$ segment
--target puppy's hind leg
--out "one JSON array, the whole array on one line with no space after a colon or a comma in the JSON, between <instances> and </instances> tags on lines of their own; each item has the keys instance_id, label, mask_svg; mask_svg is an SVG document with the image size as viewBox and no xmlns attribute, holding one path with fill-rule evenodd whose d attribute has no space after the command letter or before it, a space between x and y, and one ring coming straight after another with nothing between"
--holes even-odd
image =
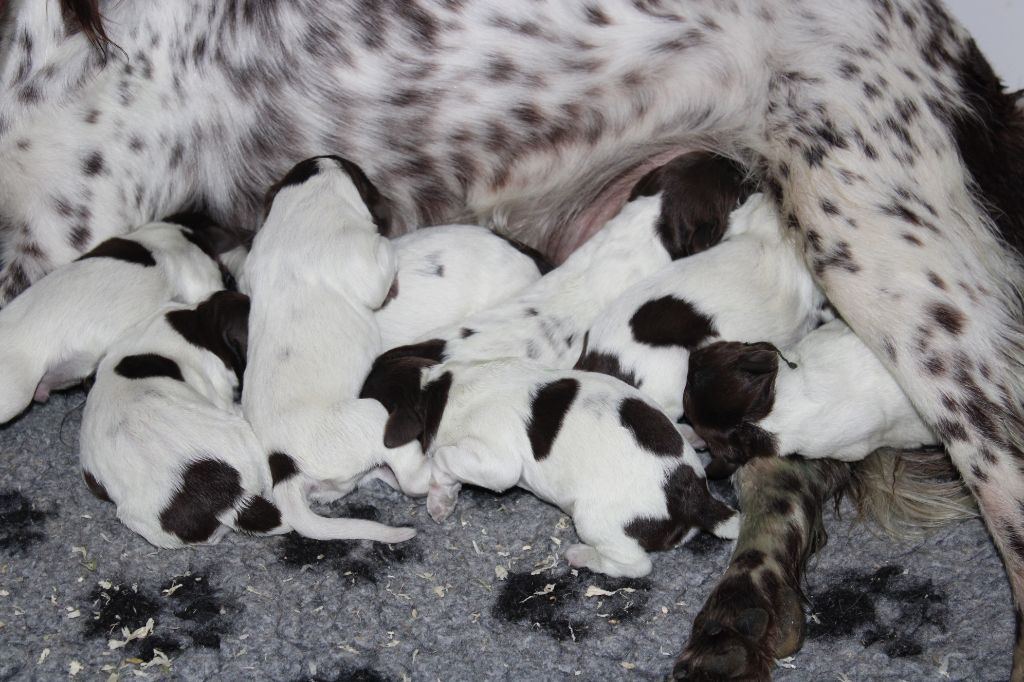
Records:
<instances>
[{"instance_id":1,"label":"puppy's hind leg","mask_svg":"<svg viewBox=\"0 0 1024 682\"><path fill-rule=\"evenodd\" d=\"M566 560L572 567L583 567L593 571L615 577L641 577L650 573L653 566L647 553L636 539L628 535L619 522L608 518L592 505L576 507L574 518L577 533L583 543L570 545L563 554Z\"/></svg>"},{"instance_id":2,"label":"puppy's hind leg","mask_svg":"<svg viewBox=\"0 0 1024 682\"><path fill-rule=\"evenodd\" d=\"M436 522L444 521L454 509L461 483L477 485L500 493L516 485L522 474L522 466L515 454L502 450L496 451L485 443L473 438L464 438L455 446L445 446L437 448L432 457L432 472L428 497L428 511Z\"/></svg>"}]
</instances>

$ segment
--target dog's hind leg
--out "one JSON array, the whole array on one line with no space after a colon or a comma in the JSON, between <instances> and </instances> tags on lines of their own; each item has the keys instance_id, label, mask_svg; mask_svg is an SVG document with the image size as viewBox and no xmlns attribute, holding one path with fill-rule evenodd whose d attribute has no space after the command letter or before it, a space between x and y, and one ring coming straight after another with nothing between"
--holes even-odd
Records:
<instances>
[{"instance_id":1,"label":"dog's hind leg","mask_svg":"<svg viewBox=\"0 0 1024 682\"><path fill-rule=\"evenodd\" d=\"M674 679L725 679L766 680L774 660L795 653L803 643L804 627L800 578L809 557L824 545L826 538L821 517L824 504L841 491L849 479L849 465L840 462L794 458L759 458L751 461L738 471L736 479L742 513L739 538L726 572L695 619L690 638L674 669Z\"/></svg>"}]
</instances>

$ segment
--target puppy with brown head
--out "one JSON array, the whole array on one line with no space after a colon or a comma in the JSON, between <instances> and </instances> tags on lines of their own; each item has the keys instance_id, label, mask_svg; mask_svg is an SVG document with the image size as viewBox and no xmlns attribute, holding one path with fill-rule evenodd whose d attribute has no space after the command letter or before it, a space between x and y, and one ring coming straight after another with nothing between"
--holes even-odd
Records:
<instances>
[{"instance_id":1,"label":"puppy with brown head","mask_svg":"<svg viewBox=\"0 0 1024 682\"><path fill-rule=\"evenodd\" d=\"M769 414L774 403L779 358L777 350L771 343L717 342L690 353L688 377L683 400L686 415L697 434L705 441L714 458L714 467L709 467L709 476L728 467L732 469L757 456L773 456L777 454L773 437L755 424Z\"/></svg>"},{"instance_id":2,"label":"puppy with brown head","mask_svg":"<svg viewBox=\"0 0 1024 682\"><path fill-rule=\"evenodd\" d=\"M856 462L880 447L909 449L937 443L936 437L919 416L888 371L860 339L839 319L817 328L783 354L770 343L717 342L691 353L683 406L695 431L706 441L717 464L716 471L741 465L752 457L800 455L811 458L829 458Z\"/></svg>"},{"instance_id":3,"label":"puppy with brown head","mask_svg":"<svg viewBox=\"0 0 1024 682\"><path fill-rule=\"evenodd\" d=\"M230 529L262 534L276 534L289 530L276 506L266 497L271 487L270 471L259 443L235 400L245 366L249 298L239 293L222 291L196 306L171 304L121 337L100 364L84 412L81 433L81 464L85 481L95 495L116 505L119 520L157 547L176 548L190 543L215 543Z\"/></svg>"}]
</instances>

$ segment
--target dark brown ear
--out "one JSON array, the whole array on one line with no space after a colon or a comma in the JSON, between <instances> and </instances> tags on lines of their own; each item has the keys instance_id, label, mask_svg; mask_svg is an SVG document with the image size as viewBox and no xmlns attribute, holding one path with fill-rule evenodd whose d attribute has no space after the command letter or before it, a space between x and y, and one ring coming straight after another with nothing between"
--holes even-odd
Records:
<instances>
[{"instance_id":1,"label":"dark brown ear","mask_svg":"<svg viewBox=\"0 0 1024 682\"><path fill-rule=\"evenodd\" d=\"M778 456L777 447L775 437L763 429L749 422L745 422L737 427L730 436L730 440L733 446L732 455L738 459L733 462L740 465L753 458ZM749 413L756 420L761 419L770 412L771 405L757 404L751 406ZM760 400L761 404L767 400L773 400L773 395Z\"/></svg>"},{"instance_id":2,"label":"dark brown ear","mask_svg":"<svg viewBox=\"0 0 1024 682\"><path fill-rule=\"evenodd\" d=\"M392 228L392 210L390 202L381 194L359 166L349 160L336 156L331 156L333 160L337 161L349 175L374 221L380 234L387 236L391 234Z\"/></svg>"},{"instance_id":3,"label":"dark brown ear","mask_svg":"<svg viewBox=\"0 0 1024 682\"><path fill-rule=\"evenodd\" d=\"M705 476L710 480L721 480L730 477L738 468L736 464L719 457L713 457L705 469Z\"/></svg>"},{"instance_id":4,"label":"dark brown ear","mask_svg":"<svg viewBox=\"0 0 1024 682\"><path fill-rule=\"evenodd\" d=\"M751 346L737 359L737 368L746 373L754 375L763 375L775 373L778 367L778 350L769 344L756 344L758 347ZM762 346L769 345L768 349Z\"/></svg>"},{"instance_id":5,"label":"dark brown ear","mask_svg":"<svg viewBox=\"0 0 1024 682\"><path fill-rule=\"evenodd\" d=\"M246 366L248 338L248 320L250 305L246 296L244 303L240 302L232 305L227 311L228 315L222 330L222 338L232 357L232 365L239 377L243 374Z\"/></svg>"},{"instance_id":6,"label":"dark brown ear","mask_svg":"<svg viewBox=\"0 0 1024 682\"><path fill-rule=\"evenodd\" d=\"M250 298L240 292L216 292L209 300L212 321L219 333L219 339L222 350L217 353L235 373L240 386L246 365L248 333L248 320L250 309Z\"/></svg>"},{"instance_id":7,"label":"dark brown ear","mask_svg":"<svg viewBox=\"0 0 1024 682\"><path fill-rule=\"evenodd\" d=\"M423 422L412 409L403 407L397 409L389 415L384 432L384 443L387 448L396 448L417 440L423 431Z\"/></svg>"},{"instance_id":8,"label":"dark brown ear","mask_svg":"<svg viewBox=\"0 0 1024 682\"><path fill-rule=\"evenodd\" d=\"M736 630L742 635L754 641L760 641L764 636L768 628L770 618L768 612L761 608L755 607L741 611L735 622Z\"/></svg>"}]
</instances>

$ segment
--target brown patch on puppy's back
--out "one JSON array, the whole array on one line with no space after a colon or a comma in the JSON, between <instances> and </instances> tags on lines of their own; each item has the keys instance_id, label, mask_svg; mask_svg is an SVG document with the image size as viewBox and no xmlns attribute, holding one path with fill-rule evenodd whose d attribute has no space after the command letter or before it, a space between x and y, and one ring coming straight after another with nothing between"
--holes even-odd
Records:
<instances>
[{"instance_id":1,"label":"brown patch on puppy's back","mask_svg":"<svg viewBox=\"0 0 1024 682\"><path fill-rule=\"evenodd\" d=\"M690 349L694 348L707 339L715 337L718 333L711 318L699 311L689 302L670 295L646 302L635 312L629 322L633 337L639 343L656 347L680 347Z\"/></svg>"},{"instance_id":2,"label":"brown patch on puppy's back","mask_svg":"<svg viewBox=\"0 0 1024 682\"><path fill-rule=\"evenodd\" d=\"M579 381L571 378L563 378L544 385L536 392L531 402L531 412L527 427L527 433L535 460L541 461L549 455L567 414L579 391Z\"/></svg>"},{"instance_id":3,"label":"brown patch on puppy's back","mask_svg":"<svg viewBox=\"0 0 1024 682\"><path fill-rule=\"evenodd\" d=\"M638 398L630 397L622 401L619 408L620 424L630 431L636 443L645 450L656 455L673 457L681 455L683 448L682 437L671 421L665 414Z\"/></svg>"}]
</instances>

